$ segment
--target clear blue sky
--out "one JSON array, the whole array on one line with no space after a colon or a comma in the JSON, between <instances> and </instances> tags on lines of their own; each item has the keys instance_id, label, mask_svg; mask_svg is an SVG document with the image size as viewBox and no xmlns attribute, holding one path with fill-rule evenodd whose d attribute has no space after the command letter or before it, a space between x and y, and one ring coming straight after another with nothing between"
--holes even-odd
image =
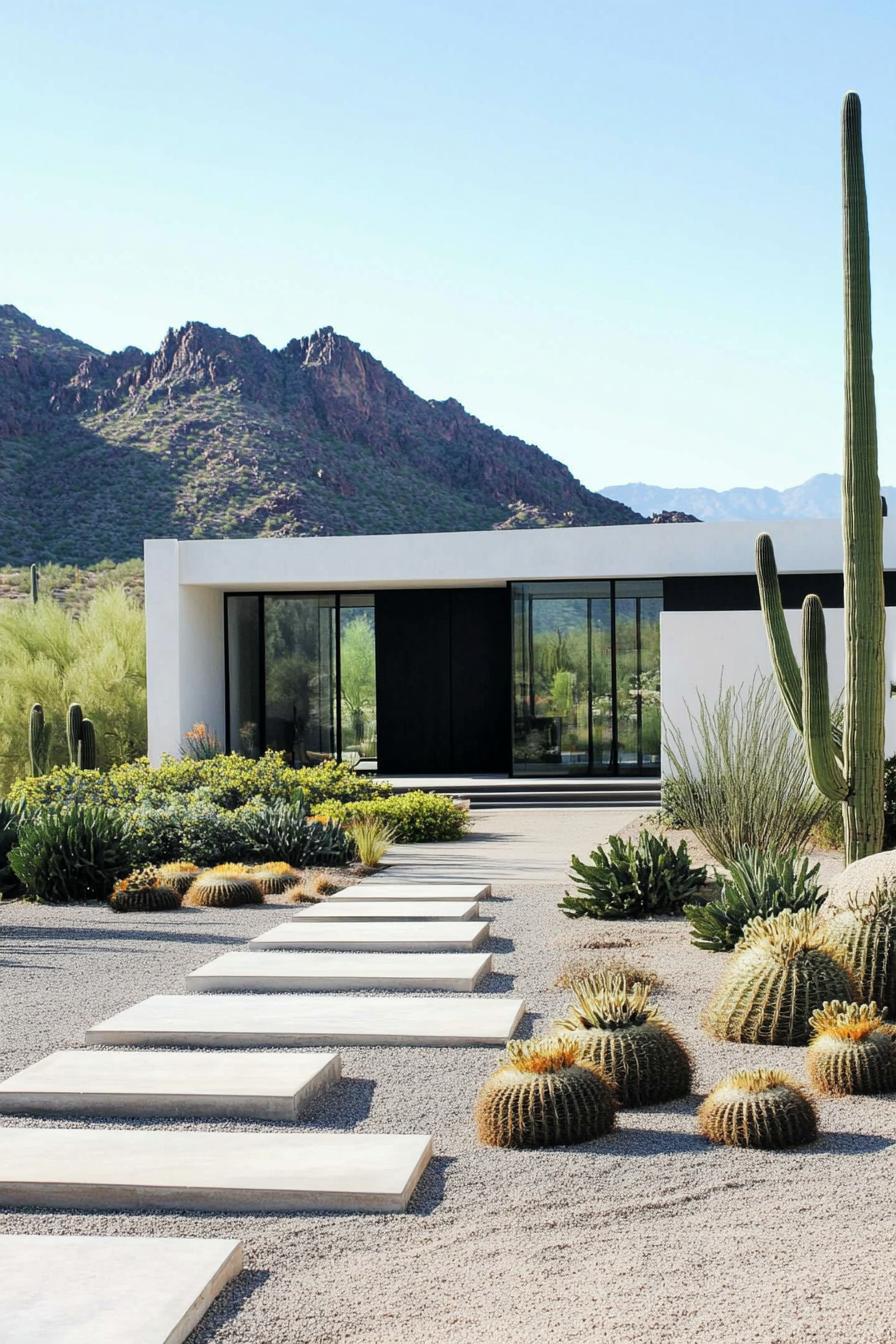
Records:
<instances>
[{"instance_id":1,"label":"clear blue sky","mask_svg":"<svg viewBox=\"0 0 896 1344\"><path fill-rule=\"evenodd\" d=\"M1 299L102 348L155 347L168 327L196 318L278 345L327 323L358 340L424 396L456 396L481 419L541 444L593 487L635 479L670 485L792 484L819 470L838 470L842 411L838 104L848 87L862 94L871 207L882 476L896 480L896 7L891 0L568 0L422 0L208 1L35 2L2 8L3 208L0 218Z\"/></svg>"}]
</instances>

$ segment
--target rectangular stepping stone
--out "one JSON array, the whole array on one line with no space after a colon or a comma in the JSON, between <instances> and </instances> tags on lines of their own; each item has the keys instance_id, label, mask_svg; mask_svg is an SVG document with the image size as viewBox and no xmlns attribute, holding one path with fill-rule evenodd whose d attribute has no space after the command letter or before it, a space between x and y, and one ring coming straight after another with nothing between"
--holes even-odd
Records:
<instances>
[{"instance_id":1,"label":"rectangular stepping stone","mask_svg":"<svg viewBox=\"0 0 896 1344\"><path fill-rule=\"evenodd\" d=\"M491 968L490 954L426 953L365 953L270 951L262 958L254 952L241 951L224 954L187 975L187 989L234 991L293 991L309 989L331 989L394 988L440 989L470 992Z\"/></svg>"},{"instance_id":2,"label":"rectangular stepping stone","mask_svg":"<svg viewBox=\"0 0 896 1344\"><path fill-rule=\"evenodd\" d=\"M28 1344L183 1344L227 1283L239 1274L243 1266L242 1246L239 1241L198 1237L70 1235L1 1235L0 1240L0 1317L7 1340Z\"/></svg>"},{"instance_id":3,"label":"rectangular stepping stone","mask_svg":"<svg viewBox=\"0 0 896 1344\"><path fill-rule=\"evenodd\" d=\"M491 894L491 884L465 883L448 883L388 882L375 879L365 879L360 882L328 896L327 901L356 900L405 901L448 901L452 900L475 901L488 898Z\"/></svg>"},{"instance_id":4,"label":"rectangular stepping stone","mask_svg":"<svg viewBox=\"0 0 896 1344\"><path fill-rule=\"evenodd\" d=\"M294 921L282 924L250 940L245 950L252 952L266 952L272 950L307 950L405 952L473 951L487 940L491 927L489 923L477 921L443 921L327 922Z\"/></svg>"},{"instance_id":5,"label":"rectangular stepping stone","mask_svg":"<svg viewBox=\"0 0 896 1344\"><path fill-rule=\"evenodd\" d=\"M0 1084L0 1113L68 1113L109 1115L206 1116L293 1120L313 1096L339 1079L342 1064L337 1053L277 1052L115 1051L59 1050Z\"/></svg>"},{"instance_id":6,"label":"rectangular stepping stone","mask_svg":"<svg viewBox=\"0 0 896 1344\"><path fill-rule=\"evenodd\" d=\"M434 997L395 995L314 994L198 994L153 996L88 1029L84 1036L88 1044L124 1045L259 1046L399 1044L418 1045L501 1045L513 1035L525 1009L522 1000L494 996Z\"/></svg>"},{"instance_id":7,"label":"rectangular stepping stone","mask_svg":"<svg viewBox=\"0 0 896 1344\"><path fill-rule=\"evenodd\" d=\"M429 1135L386 1135L321 1132L295 1134L128 1129L6 1128L0 1136L0 1206L91 1209L178 1209L222 1211L288 1212L312 1210L403 1211L432 1153ZM146 1266L155 1282L157 1275L151 1259ZM106 1262L106 1273L114 1273L114 1260Z\"/></svg>"},{"instance_id":8,"label":"rectangular stepping stone","mask_svg":"<svg viewBox=\"0 0 896 1344\"><path fill-rule=\"evenodd\" d=\"M328 901L305 905L293 913L292 918L304 922L318 922L344 920L440 920L463 921L479 918L479 907L477 901L381 901L369 900L332 902Z\"/></svg>"}]
</instances>

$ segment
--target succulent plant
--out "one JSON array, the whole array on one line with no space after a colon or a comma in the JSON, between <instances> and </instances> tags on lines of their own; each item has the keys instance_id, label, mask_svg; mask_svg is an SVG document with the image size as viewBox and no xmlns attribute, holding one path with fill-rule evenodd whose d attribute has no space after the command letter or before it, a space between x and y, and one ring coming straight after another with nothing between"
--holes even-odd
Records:
<instances>
[{"instance_id":1,"label":"succulent plant","mask_svg":"<svg viewBox=\"0 0 896 1344\"><path fill-rule=\"evenodd\" d=\"M842 803L847 864L881 849L884 836L885 659L884 654L885 610L882 521L872 348L868 217L861 132L861 106L857 93L846 94L842 110L842 175L846 388L842 499L845 652L846 658L842 730L832 717L829 694L824 612L819 597L811 593L803 603L802 670L795 657L785 619L771 537L761 534L756 543L757 578L771 657L783 700L804 742L809 769L820 794Z\"/></svg>"},{"instance_id":2,"label":"succulent plant","mask_svg":"<svg viewBox=\"0 0 896 1344\"><path fill-rule=\"evenodd\" d=\"M49 734L42 705L38 703L33 703L29 715L29 749L30 771L32 776L40 776L46 773L49 754Z\"/></svg>"},{"instance_id":3,"label":"succulent plant","mask_svg":"<svg viewBox=\"0 0 896 1344\"><path fill-rule=\"evenodd\" d=\"M120 913L171 910L181 906L181 895L174 887L162 881L158 869L147 867L135 871L116 883L109 898L109 904L113 910Z\"/></svg>"},{"instance_id":4,"label":"succulent plant","mask_svg":"<svg viewBox=\"0 0 896 1344\"><path fill-rule=\"evenodd\" d=\"M572 985L574 1001L567 1017L554 1022L555 1030L579 1042L583 1059L597 1065L614 1088L621 1107L649 1105L686 1095L690 1090L692 1066L688 1051L676 1033L661 1017L649 998L649 987L637 982L627 983L624 977L596 975Z\"/></svg>"},{"instance_id":5,"label":"succulent plant","mask_svg":"<svg viewBox=\"0 0 896 1344\"><path fill-rule=\"evenodd\" d=\"M676 850L663 838L643 829L635 842L613 835L608 842L591 853L590 864L573 855L570 861L572 878L578 894L567 893L558 906L569 918L631 919L666 913L676 913L706 882L706 868L692 866L685 840L681 841Z\"/></svg>"},{"instance_id":6,"label":"succulent plant","mask_svg":"<svg viewBox=\"0 0 896 1344\"><path fill-rule=\"evenodd\" d=\"M81 723L81 730L78 748L78 757L77 762L80 768L86 770L96 769L97 760L96 751L96 736L94 724L89 718L83 717Z\"/></svg>"},{"instance_id":7,"label":"succulent plant","mask_svg":"<svg viewBox=\"0 0 896 1344\"><path fill-rule=\"evenodd\" d=\"M259 885L264 895L280 895L301 880L301 873L286 862L268 862L252 867L250 871L252 876Z\"/></svg>"},{"instance_id":8,"label":"succulent plant","mask_svg":"<svg viewBox=\"0 0 896 1344\"><path fill-rule=\"evenodd\" d=\"M840 1095L885 1093L896 1090L896 1032L885 1023L886 1009L879 1010L876 1003L857 1004L834 1001L815 1011L809 1021L813 1034L807 1054L807 1067L810 1079L819 1091Z\"/></svg>"},{"instance_id":9,"label":"succulent plant","mask_svg":"<svg viewBox=\"0 0 896 1344\"><path fill-rule=\"evenodd\" d=\"M201 872L192 882L183 899L183 905L193 907L212 907L229 908L263 903L264 898L261 888L247 867L241 864L221 864Z\"/></svg>"},{"instance_id":10,"label":"succulent plant","mask_svg":"<svg viewBox=\"0 0 896 1344\"><path fill-rule=\"evenodd\" d=\"M771 1149L785 1148L810 1142L817 1137L817 1117L814 1105L805 1091L782 1071L769 1069L735 1072L715 1085L699 1108L698 1121L700 1132L710 1141L737 1147Z\"/></svg>"},{"instance_id":11,"label":"succulent plant","mask_svg":"<svg viewBox=\"0 0 896 1344\"><path fill-rule=\"evenodd\" d=\"M187 891L201 871L200 867L192 863L181 861L176 861L159 865L157 871L162 882L174 888L182 897Z\"/></svg>"},{"instance_id":12,"label":"succulent plant","mask_svg":"<svg viewBox=\"0 0 896 1344\"><path fill-rule=\"evenodd\" d=\"M70 764L79 765L79 750L83 717L81 706L75 702L69 705L66 718L66 738Z\"/></svg>"},{"instance_id":13,"label":"succulent plant","mask_svg":"<svg viewBox=\"0 0 896 1344\"><path fill-rule=\"evenodd\" d=\"M842 950L842 954L855 979L860 999L865 1002L873 1001L884 1006L889 1013L896 1015L896 886L881 884L869 899L850 897L845 908L835 913L826 923L830 936Z\"/></svg>"},{"instance_id":14,"label":"succulent plant","mask_svg":"<svg viewBox=\"0 0 896 1344\"><path fill-rule=\"evenodd\" d=\"M844 961L842 950L834 943L822 921L809 909L750 921L736 951L732 955L703 1017L703 1025L712 1036L729 1041L790 1045L807 1043L811 1013L825 1002L835 999L853 1000L856 993L853 978Z\"/></svg>"},{"instance_id":15,"label":"succulent plant","mask_svg":"<svg viewBox=\"0 0 896 1344\"><path fill-rule=\"evenodd\" d=\"M505 1060L481 1088L475 1106L475 1121L480 1141L495 1147L536 1148L587 1142L610 1132L615 1122L616 1107L611 1089L598 1069L583 1058L579 1045L572 1039L549 1038L507 1043Z\"/></svg>"},{"instance_id":16,"label":"succulent plant","mask_svg":"<svg viewBox=\"0 0 896 1344\"><path fill-rule=\"evenodd\" d=\"M737 946L747 925L755 918L766 918L787 909L818 909L823 897L818 881L819 865L810 866L809 859L795 848L781 852L744 845L728 863L729 875L722 877L719 896L700 904L685 905L683 911L691 926L691 943L707 951L729 951Z\"/></svg>"}]
</instances>

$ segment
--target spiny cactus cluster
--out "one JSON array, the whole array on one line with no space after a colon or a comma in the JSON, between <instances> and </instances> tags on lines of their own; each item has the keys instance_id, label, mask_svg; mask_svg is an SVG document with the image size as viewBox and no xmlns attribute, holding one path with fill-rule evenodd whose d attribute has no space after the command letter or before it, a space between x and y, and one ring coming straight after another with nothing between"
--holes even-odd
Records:
<instances>
[{"instance_id":1,"label":"spiny cactus cluster","mask_svg":"<svg viewBox=\"0 0 896 1344\"><path fill-rule=\"evenodd\" d=\"M579 1045L571 1039L550 1038L507 1042L505 1061L483 1085L475 1105L475 1121L480 1140L492 1146L510 1148L536 1148L587 1142L610 1132L615 1122L616 1107L610 1087L596 1067L583 1058Z\"/></svg>"},{"instance_id":2,"label":"spiny cactus cluster","mask_svg":"<svg viewBox=\"0 0 896 1344\"><path fill-rule=\"evenodd\" d=\"M882 1093L896 1090L896 1032L885 1023L886 1009L879 1010L876 1003L859 1004L834 1001L813 1013L810 1023L813 1035L807 1054L807 1067L810 1079L817 1090L837 1095Z\"/></svg>"},{"instance_id":3,"label":"spiny cactus cluster","mask_svg":"<svg viewBox=\"0 0 896 1344\"><path fill-rule=\"evenodd\" d=\"M579 1043L583 1058L597 1066L612 1085L621 1107L649 1105L686 1095L690 1090L692 1066L687 1050L675 1031L659 1016L657 1008L650 1002L648 986L636 982L628 984L624 976L595 975L572 985L574 1000L568 1016L554 1023L555 1030Z\"/></svg>"},{"instance_id":4,"label":"spiny cactus cluster","mask_svg":"<svg viewBox=\"0 0 896 1344\"><path fill-rule=\"evenodd\" d=\"M852 976L843 960L843 952L831 938L822 921L809 909L751 921L727 966L702 1020L705 1028L712 1036L729 1041L776 1044L804 1044L808 1040L810 1015L825 1002L835 999L854 1000L856 991Z\"/></svg>"},{"instance_id":5,"label":"spiny cactus cluster","mask_svg":"<svg viewBox=\"0 0 896 1344\"><path fill-rule=\"evenodd\" d=\"M779 1070L759 1069L733 1073L712 1089L698 1111L698 1122L701 1133L710 1141L737 1147L771 1149L786 1148L810 1142L817 1137L817 1115L812 1101L798 1083Z\"/></svg>"},{"instance_id":6,"label":"spiny cactus cluster","mask_svg":"<svg viewBox=\"0 0 896 1344\"><path fill-rule=\"evenodd\" d=\"M181 895L174 887L164 882L156 868L147 867L135 871L116 883L109 898L109 904L114 911L122 913L171 910L181 906Z\"/></svg>"},{"instance_id":7,"label":"spiny cactus cluster","mask_svg":"<svg viewBox=\"0 0 896 1344\"><path fill-rule=\"evenodd\" d=\"M851 897L845 908L835 913L827 922L830 937L842 948L843 956L855 979L860 999L866 1002L874 1001L884 1006L890 1014L896 1014L896 886L883 884L868 898Z\"/></svg>"},{"instance_id":8,"label":"spiny cactus cluster","mask_svg":"<svg viewBox=\"0 0 896 1344\"><path fill-rule=\"evenodd\" d=\"M184 896L201 870L196 864L182 861L176 861L157 866L157 871L161 881L177 890L180 895Z\"/></svg>"},{"instance_id":9,"label":"spiny cactus cluster","mask_svg":"<svg viewBox=\"0 0 896 1344\"><path fill-rule=\"evenodd\" d=\"M216 907L229 908L263 903L264 898L261 888L247 867L241 864L221 864L202 872L194 879L183 899L183 905L193 907Z\"/></svg>"},{"instance_id":10,"label":"spiny cactus cluster","mask_svg":"<svg viewBox=\"0 0 896 1344\"><path fill-rule=\"evenodd\" d=\"M265 895L279 895L285 892L302 878L300 872L287 863L283 862L268 862L254 866L250 871L252 876L258 884Z\"/></svg>"}]
</instances>

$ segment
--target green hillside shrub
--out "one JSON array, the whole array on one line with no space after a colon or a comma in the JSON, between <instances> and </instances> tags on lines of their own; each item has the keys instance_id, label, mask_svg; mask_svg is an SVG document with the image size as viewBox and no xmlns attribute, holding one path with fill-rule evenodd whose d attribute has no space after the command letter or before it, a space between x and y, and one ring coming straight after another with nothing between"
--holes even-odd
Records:
<instances>
[{"instance_id":1,"label":"green hillside shrub","mask_svg":"<svg viewBox=\"0 0 896 1344\"><path fill-rule=\"evenodd\" d=\"M348 824L356 817L369 817L384 820L394 832L395 843L406 843L455 840L461 838L469 828L469 814L446 796L418 791L411 791L389 797L349 803L323 802L314 810L330 819Z\"/></svg>"}]
</instances>

